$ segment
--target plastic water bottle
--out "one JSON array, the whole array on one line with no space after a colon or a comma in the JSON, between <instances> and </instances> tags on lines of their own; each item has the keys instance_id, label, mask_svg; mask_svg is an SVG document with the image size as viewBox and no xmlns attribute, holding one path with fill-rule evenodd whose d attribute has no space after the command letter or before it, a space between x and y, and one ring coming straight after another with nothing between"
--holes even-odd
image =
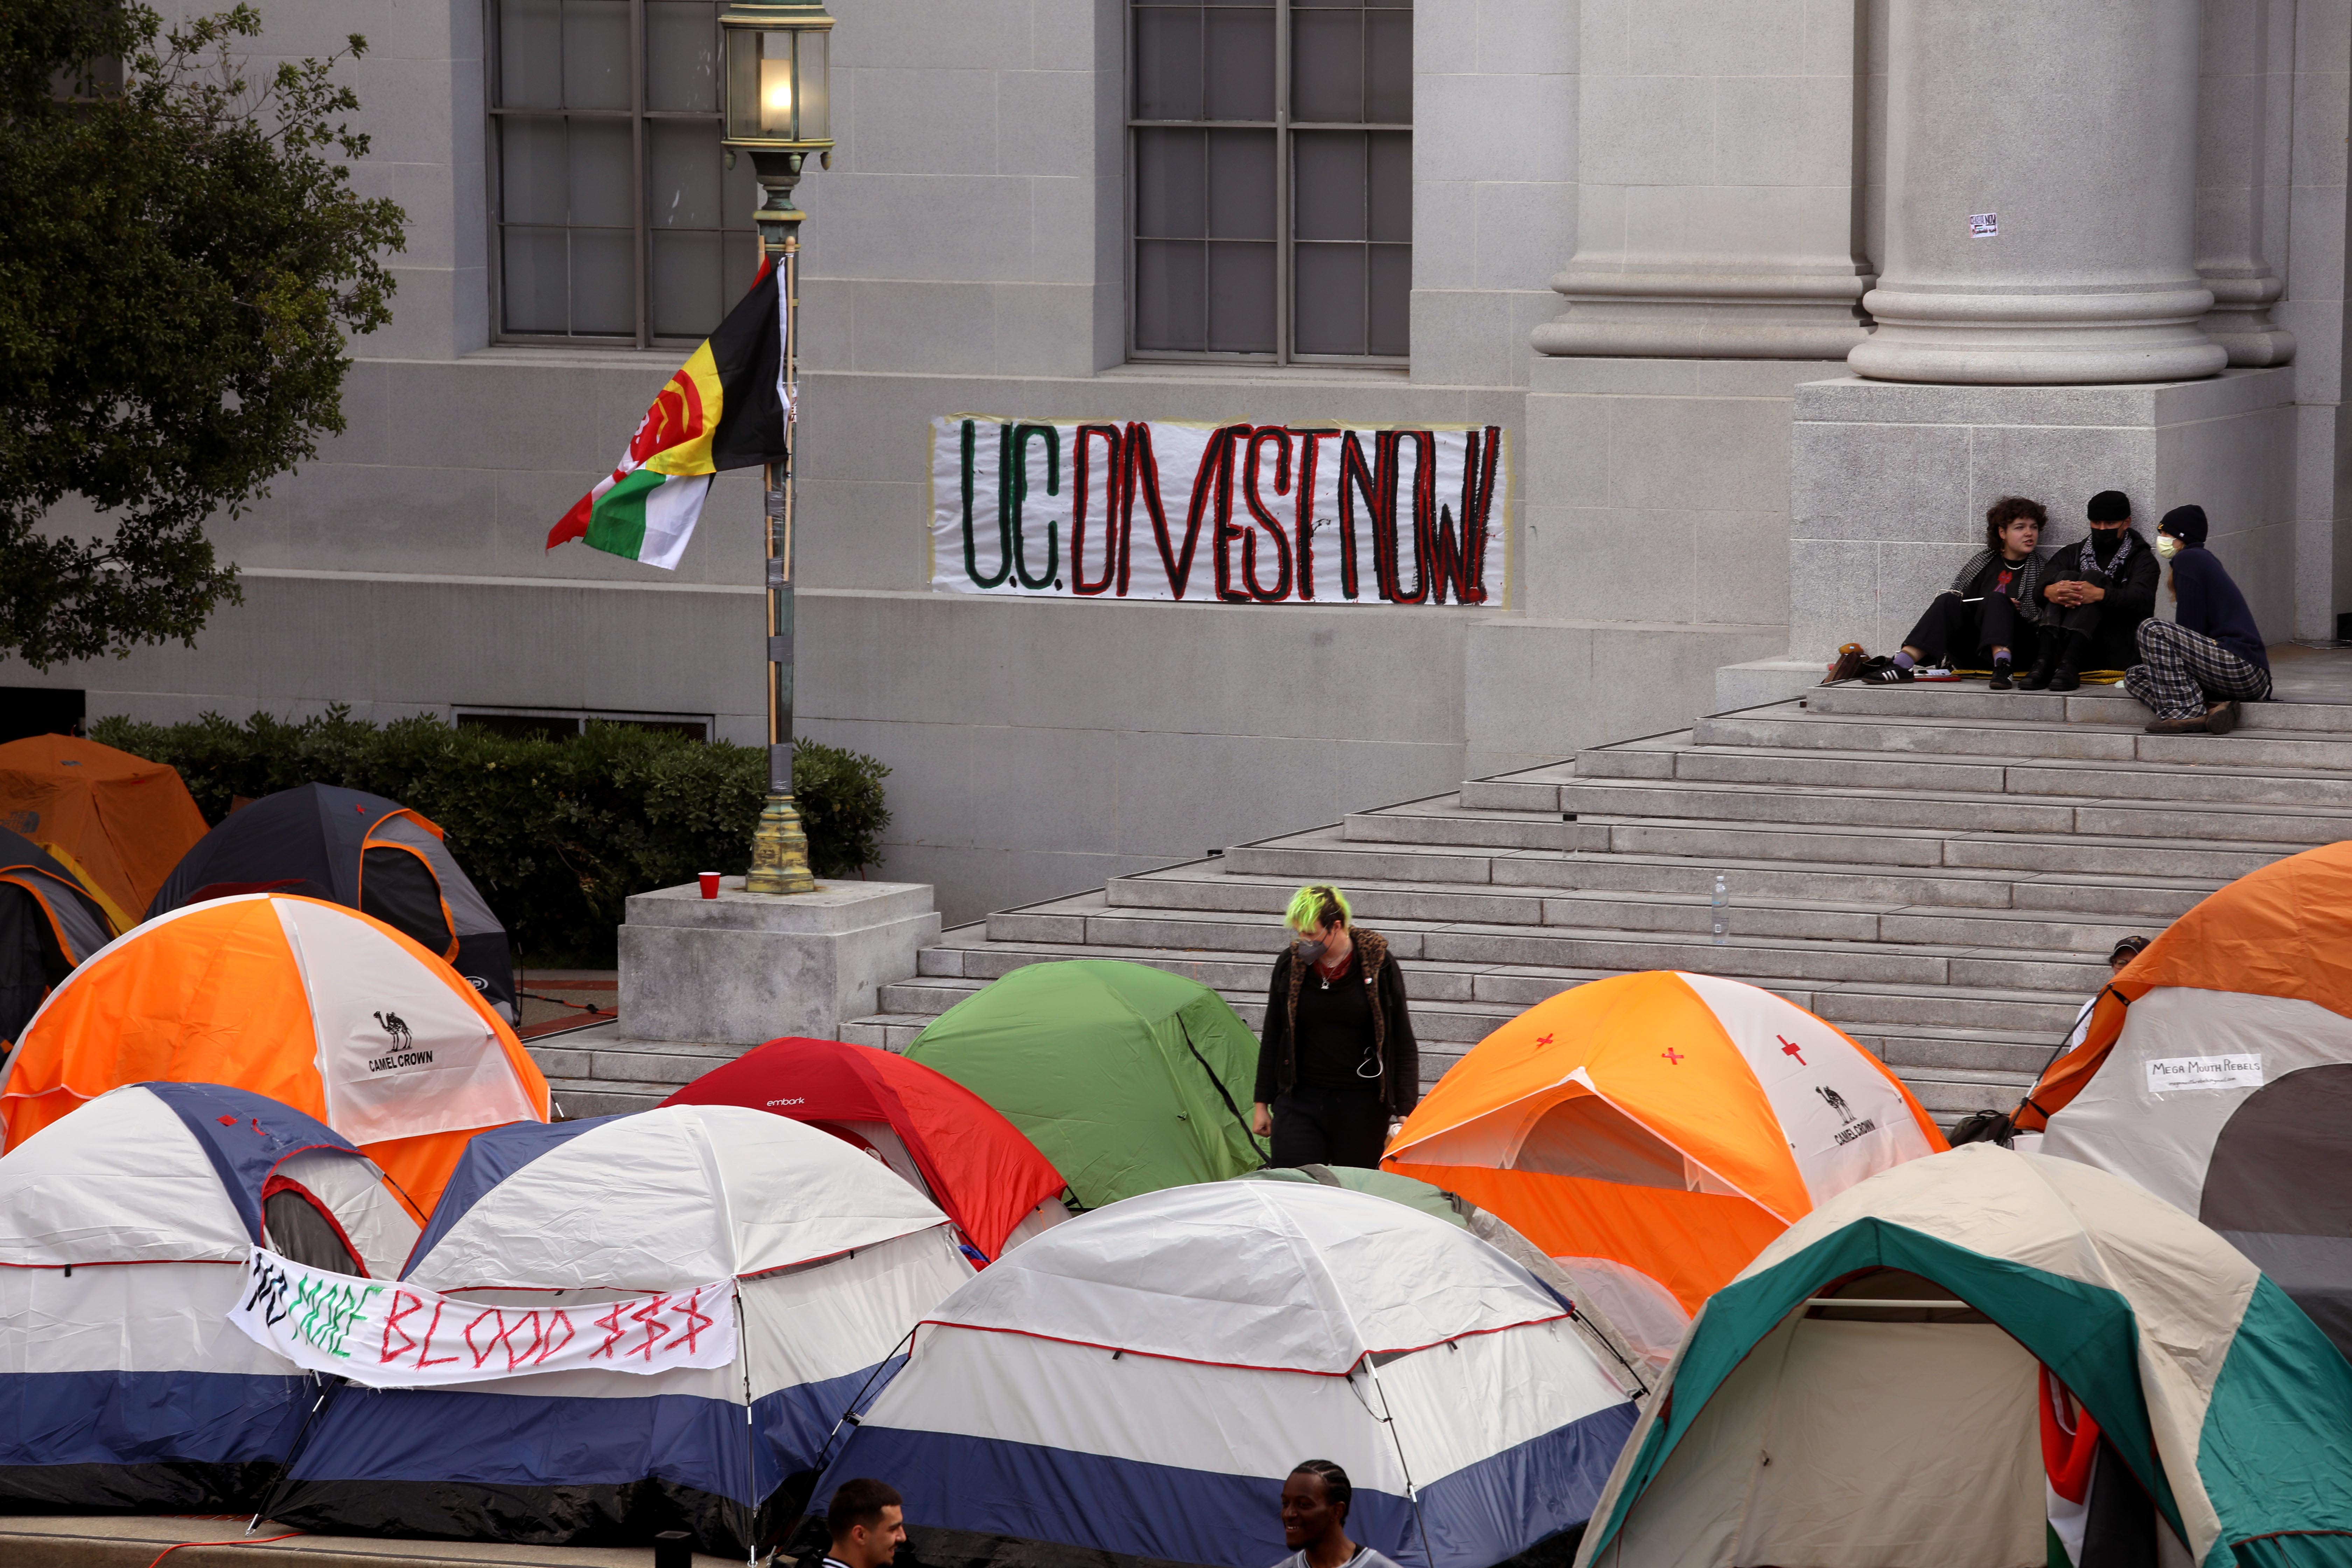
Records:
<instances>
[{"instance_id":1,"label":"plastic water bottle","mask_svg":"<svg viewBox=\"0 0 2352 1568\"><path fill-rule=\"evenodd\" d=\"M1712 938L1715 944L1724 944L1727 942L1729 904L1726 874L1719 870L1714 877L1712 899Z\"/></svg>"}]
</instances>

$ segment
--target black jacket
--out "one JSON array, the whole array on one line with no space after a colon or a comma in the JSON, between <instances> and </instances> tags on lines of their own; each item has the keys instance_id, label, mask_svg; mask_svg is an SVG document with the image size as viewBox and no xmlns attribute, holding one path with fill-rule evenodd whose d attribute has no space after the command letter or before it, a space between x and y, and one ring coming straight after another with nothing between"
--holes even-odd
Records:
<instances>
[{"instance_id":1,"label":"black jacket","mask_svg":"<svg viewBox=\"0 0 2352 1568\"><path fill-rule=\"evenodd\" d=\"M2266 649L2254 618L2242 594L2218 558L2201 545L2184 547L2172 561L2172 579L2176 595L2176 622L2183 628L2203 634L2261 668L2269 668Z\"/></svg>"},{"instance_id":2,"label":"black jacket","mask_svg":"<svg viewBox=\"0 0 2352 1568\"><path fill-rule=\"evenodd\" d=\"M2084 607L2096 616L2090 647L2082 669L2120 670L2140 662L2137 641L2137 626L2154 614L2161 575L2160 559L2136 529L2126 531L2128 557L2110 563L2110 569L2100 569L2088 537L2058 549L2042 571L2042 586L2067 580L2089 580L2106 589L2106 596L2096 605ZM2042 626L2053 627L2071 612L2043 599Z\"/></svg>"},{"instance_id":3,"label":"black jacket","mask_svg":"<svg viewBox=\"0 0 2352 1568\"><path fill-rule=\"evenodd\" d=\"M1362 958L1363 983L1373 988L1375 1005L1372 1009L1375 1046L1381 1066L1381 1105L1391 1117L1407 1115L1421 1098L1418 1049L1410 1017L1404 983L1384 940L1375 931L1351 927L1349 934ZM1297 994L1306 973L1295 963L1295 949L1287 946L1274 961L1254 1097L1259 1103L1270 1103L1296 1083L1295 1019Z\"/></svg>"}]
</instances>

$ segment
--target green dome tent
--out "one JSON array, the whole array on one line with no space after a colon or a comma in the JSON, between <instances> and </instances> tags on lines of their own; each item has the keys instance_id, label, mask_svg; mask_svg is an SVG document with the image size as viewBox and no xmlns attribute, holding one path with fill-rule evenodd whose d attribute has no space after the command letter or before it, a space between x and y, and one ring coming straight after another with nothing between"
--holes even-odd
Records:
<instances>
[{"instance_id":1,"label":"green dome tent","mask_svg":"<svg viewBox=\"0 0 2352 1568\"><path fill-rule=\"evenodd\" d=\"M1924 1560L1956 1568L2083 1560L2082 1531L2137 1531L2141 1549L2115 1560L2159 1561L2157 1534L2169 1530L2200 1568L2303 1568L2352 1559L2352 1369L2299 1307L2217 1234L2126 1181L2088 1166L1979 1143L1905 1163L1847 1189L1797 1222L1705 1305L1620 1458L1577 1555L1577 1568L1723 1568L1759 1562L1859 1568ZM2086 1493L2066 1503L2047 1464L2056 1384L2064 1393L2068 1436L2088 1431L2099 1447Z\"/></svg>"},{"instance_id":2,"label":"green dome tent","mask_svg":"<svg viewBox=\"0 0 2352 1568\"><path fill-rule=\"evenodd\" d=\"M904 1054L972 1090L1014 1124L1061 1173L1079 1207L1091 1208L1161 1188L1232 1177L1261 1166L1265 1155L1246 1127L1259 1048L1252 1032L1217 993L1196 981L1122 961L1082 960L1034 964L1013 972L950 1009L922 1031Z\"/></svg>"}]
</instances>

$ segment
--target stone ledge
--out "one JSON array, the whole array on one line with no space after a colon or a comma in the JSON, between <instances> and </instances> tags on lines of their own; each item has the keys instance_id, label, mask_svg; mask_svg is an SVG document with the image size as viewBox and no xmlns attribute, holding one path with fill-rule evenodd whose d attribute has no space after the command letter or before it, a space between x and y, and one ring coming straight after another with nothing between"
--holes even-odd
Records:
<instances>
[{"instance_id":1,"label":"stone ledge","mask_svg":"<svg viewBox=\"0 0 2352 1568\"><path fill-rule=\"evenodd\" d=\"M928 884L820 879L814 893L778 896L745 892L743 877L722 878L718 900L703 900L698 884L686 884L629 896L624 919L631 926L804 934L845 931L933 912L933 889Z\"/></svg>"}]
</instances>

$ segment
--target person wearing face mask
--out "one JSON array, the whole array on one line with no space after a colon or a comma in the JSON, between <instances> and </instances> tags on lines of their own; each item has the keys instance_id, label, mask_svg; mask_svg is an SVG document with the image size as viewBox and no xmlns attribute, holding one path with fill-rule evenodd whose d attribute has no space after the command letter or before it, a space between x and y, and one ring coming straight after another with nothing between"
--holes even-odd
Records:
<instances>
[{"instance_id":1,"label":"person wearing face mask","mask_svg":"<svg viewBox=\"0 0 2352 1568\"><path fill-rule=\"evenodd\" d=\"M2087 509L2089 537L2055 552L2043 574L2042 593L2047 607L2042 617L2041 652L2032 672L2018 684L2023 689L2064 692L2078 689L2083 669L2122 670L2137 662L2137 629L2154 612L2159 564L2148 544L2133 528L2129 498L2112 489L2093 496Z\"/></svg>"},{"instance_id":2,"label":"person wearing face mask","mask_svg":"<svg viewBox=\"0 0 2352 1568\"><path fill-rule=\"evenodd\" d=\"M2221 562L2205 546L2209 522L2200 506L2173 508L2160 522L2156 549L2168 563L2177 618L2171 622L2151 619L2137 628L2141 662L2126 671L2126 688L2153 710L2156 718L2145 727L2149 733L2229 733L2242 716L2241 700L2267 700L2272 694L2272 679L2265 646L2247 603Z\"/></svg>"},{"instance_id":3,"label":"person wearing face mask","mask_svg":"<svg viewBox=\"0 0 2352 1568\"><path fill-rule=\"evenodd\" d=\"M1300 887L1285 912L1292 941L1275 960L1262 1034L1252 1122L1255 1134L1272 1139L1272 1166L1316 1163L1377 1168L1391 1122L1407 1115L1420 1099L1419 1062L1402 976L1380 933L1354 926L1346 896L1328 884Z\"/></svg>"}]
</instances>

